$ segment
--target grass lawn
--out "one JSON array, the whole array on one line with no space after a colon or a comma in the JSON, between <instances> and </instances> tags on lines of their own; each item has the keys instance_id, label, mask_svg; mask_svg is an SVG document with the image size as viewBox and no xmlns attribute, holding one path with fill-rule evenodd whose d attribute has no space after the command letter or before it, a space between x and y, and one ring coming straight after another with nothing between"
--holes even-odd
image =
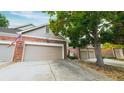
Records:
<instances>
[{"instance_id":1,"label":"grass lawn","mask_svg":"<svg viewBox=\"0 0 124 93\"><path fill-rule=\"evenodd\" d=\"M101 68L95 65L97 64L89 62L79 61L80 66L86 66L96 70L97 71L104 74L109 77L115 80L123 81L124 79L124 68L112 66L110 65L105 65L105 66Z\"/></svg>"}]
</instances>

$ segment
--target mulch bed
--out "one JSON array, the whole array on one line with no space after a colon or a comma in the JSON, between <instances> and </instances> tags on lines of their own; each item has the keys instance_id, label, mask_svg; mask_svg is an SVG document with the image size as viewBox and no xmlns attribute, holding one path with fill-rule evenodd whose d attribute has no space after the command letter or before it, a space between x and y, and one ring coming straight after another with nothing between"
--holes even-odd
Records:
<instances>
[{"instance_id":1,"label":"mulch bed","mask_svg":"<svg viewBox=\"0 0 124 93\"><path fill-rule=\"evenodd\" d=\"M80 66L86 66L96 70L97 71L104 74L109 77L115 80L123 81L124 79L124 68L112 66L110 65L106 65L103 67L99 67L95 65L97 64L89 62L79 61Z\"/></svg>"}]
</instances>

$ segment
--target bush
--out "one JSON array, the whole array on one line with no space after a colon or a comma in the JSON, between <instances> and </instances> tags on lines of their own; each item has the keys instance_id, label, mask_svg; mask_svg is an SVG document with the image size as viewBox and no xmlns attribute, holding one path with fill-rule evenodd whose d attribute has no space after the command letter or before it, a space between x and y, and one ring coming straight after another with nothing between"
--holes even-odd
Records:
<instances>
[{"instance_id":1,"label":"bush","mask_svg":"<svg viewBox=\"0 0 124 93\"><path fill-rule=\"evenodd\" d=\"M104 56L101 58L105 59L103 58L112 59L117 59L114 57L108 56Z\"/></svg>"},{"instance_id":2,"label":"bush","mask_svg":"<svg viewBox=\"0 0 124 93\"><path fill-rule=\"evenodd\" d=\"M77 57L73 56L68 56L68 58L74 60L72 59L77 59Z\"/></svg>"}]
</instances>

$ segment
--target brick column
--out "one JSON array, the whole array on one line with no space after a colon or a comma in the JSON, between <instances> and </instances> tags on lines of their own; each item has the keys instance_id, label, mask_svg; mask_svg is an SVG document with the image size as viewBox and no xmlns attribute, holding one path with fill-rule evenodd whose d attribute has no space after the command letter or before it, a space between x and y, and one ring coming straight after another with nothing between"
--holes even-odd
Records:
<instances>
[{"instance_id":1,"label":"brick column","mask_svg":"<svg viewBox=\"0 0 124 93\"><path fill-rule=\"evenodd\" d=\"M22 60L23 51L24 45L24 41L20 40L16 42L16 45L14 55L13 61L16 62L21 62Z\"/></svg>"}]
</instances>

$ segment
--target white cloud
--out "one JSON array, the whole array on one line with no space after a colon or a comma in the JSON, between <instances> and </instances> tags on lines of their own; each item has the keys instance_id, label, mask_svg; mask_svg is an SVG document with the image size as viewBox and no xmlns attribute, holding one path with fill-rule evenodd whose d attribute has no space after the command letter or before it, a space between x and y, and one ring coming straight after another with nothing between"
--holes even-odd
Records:
<instances>
[{"instance_id":1,"label":"white cloud","mask_svg":"<svg viewBox=\"0 0 124 93\"><path fill-rule=\"evenodd\" d=\"M38 25L42 24L46 23L44 24L48 23L49 18L50 17L41 13L43 12L39 13L41 12L17 12L11 11L8 13L12 14L10 15L14 17L8 17L9 23L10 24L9 27L14 27L23 25L27 24L31 24ZM24 18L18 18L18 16L22 17Z\"/></svg>"},{"instance_id":2,"label":"white cloud","mask_svg":"<svg viewBox=\"0 0 124 93\"><path fill-rule=\"evenodd\" d=\"M9 19L9 25L10 23L9 27L12 28L10 27L14 28L13 27L21 26L26 24L30 24L28 22L20 21L12 19Z\"/></svg>"},{"instance_id":3,"label":"white cloud","mask_svg":"<svg viewBox=\"0 0 124 93\"><path fill-rule=\"evenodd\" d=\"M12 11L14 12L9 12L13 15L20 16L27 18L34 19L49 19L49 16L46 16L42 15L42 12L41 15L38 13L29 11L23 12L16 12Z\"/></svg>"}]
</instances>

